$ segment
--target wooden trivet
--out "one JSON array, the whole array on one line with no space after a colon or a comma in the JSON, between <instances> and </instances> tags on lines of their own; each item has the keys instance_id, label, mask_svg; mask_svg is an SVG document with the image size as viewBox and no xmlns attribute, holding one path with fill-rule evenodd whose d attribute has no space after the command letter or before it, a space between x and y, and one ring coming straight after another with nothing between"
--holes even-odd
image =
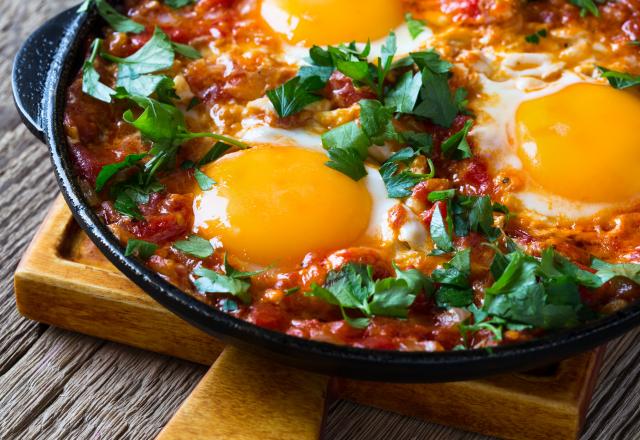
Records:
<instances>
[{"instance_id":1,"label":"wooden trivet","mask_svg":"<svg viewBox=\"0 0 640 440\"><path fill-rule=\"evenodd\" d=\"M27 318L71 330L203 364L213 366L157 438L164 440L209 438L231 440L312 440L320 436L327 399L344 399L466 430L509 439L545 440L578 438L592 393L602 356L602 349L566 360L549 368L526 374L508 374L484 380L437 384L387 384L331 378L290 368L225 345L187 324L159 305L114 268L99 252L75 223L63 199L59 198L54 204L23 258L15 274L15 287L18 309Z\"/></svg>"}]
</instances>

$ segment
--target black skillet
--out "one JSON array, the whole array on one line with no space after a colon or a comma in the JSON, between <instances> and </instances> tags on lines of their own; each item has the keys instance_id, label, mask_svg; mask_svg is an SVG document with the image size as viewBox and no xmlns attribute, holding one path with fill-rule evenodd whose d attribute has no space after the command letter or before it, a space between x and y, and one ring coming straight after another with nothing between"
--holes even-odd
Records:
<instances>
[{"instance_id":1,"label":"black skillet","mask_svg":"<svg viewBox=\"0 0 640 440\"><path fill-rule=\"evenodd\" d=\"M86 39L104 23L92 12L77 15L75 8L63 12L43 25L29 37L17 54L12 74L12 79L15 102L25 124L35 136L49 146L53 166L61 190L76 220L96 245L115 266L162 305L195 326L229 343L270 356L283 363L318 372L358 379L404 382L433 382L471 379L509 371L529 369L553 362L594 348L640 324L640 304L635 304L622 311L584 326L520 344L486 350L474 350L439 353L412 353L358 349L305 340L261 328L222 313L193 298L164 280L135 259L126 257L122 245L92 211L85 200L74 176L67 152L67 143L63 126L65 92L81 63Z\"/></svg>"}]
</instances>

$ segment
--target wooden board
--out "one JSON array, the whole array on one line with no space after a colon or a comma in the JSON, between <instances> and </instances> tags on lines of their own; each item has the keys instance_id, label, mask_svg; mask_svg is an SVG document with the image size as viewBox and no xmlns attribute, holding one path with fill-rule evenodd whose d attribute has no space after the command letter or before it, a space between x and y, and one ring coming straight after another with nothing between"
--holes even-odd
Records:
<instances>
[{"instance_id":1,"label":"wooden board","mask_svg":"<svg viewBox=\"0 0 640 440\"><path fill-rule=\"evenodd\" d=\"M75 224L63 200L58 198L15 273L16 300L20 312L28 318L83 333L208 365L216 363L161 435L161 439L193 438L194 433L213 433L211 439L286 438L287 432L300 439L316 438L321 425L325 397L346 399L468 430L510 439L577 438L597 375L601 352L587 353L533 374L510 374L486 380L441 384L396 385L323 378L233 350L219 357L224 348L220 342L185 323L157 304L106 261ZM239 415L260 414L261 419L273 422L262 426L267 431L255 431L257 424L239 424L226 415L230 411ZM239 383L245 387L228 389L223 383ZM261 390L261 394L247 395L248 389Z\"/></svg>"}]
</instances>

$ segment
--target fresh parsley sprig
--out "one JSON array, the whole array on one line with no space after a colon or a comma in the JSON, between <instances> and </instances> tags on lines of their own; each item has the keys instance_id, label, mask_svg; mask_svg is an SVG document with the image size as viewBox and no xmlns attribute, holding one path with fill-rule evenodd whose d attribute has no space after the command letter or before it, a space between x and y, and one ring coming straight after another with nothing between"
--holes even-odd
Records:
<instances>
[{"instance_id":1,"label":"fresh parsley sprig","mask_svg":"<svg viewBox=\"0 0 640 440\"><path fill-rule=\"evenodd\" d=\"M598 4L602 4L606 2L606 0L568 0L571 4L579 8L580 8L580 13L581 17L585 17L589 13L596 17L600 17L600 12L598 8Z\"/></svg>"},{"instance_id":2,"label":"fresh parsley sprig","mask_svg":"<svg viewBox=\"0 0 640 440\"><path fill-rule=\"evenodd\" d=\"M606 68L601 66L596 67L601 73L603 78L606 78L611 86L617 89L624 89L640 85L640 75L634 75L627 73L615 71Z\"/></svg>"},{"instance_id":3,"label":"fresh parsley sprig","mask_svg":"<svg viewBox=\"0 0 640 440\"><path fill-rule=\"evenodd\" d=\"M380 280L374 280L372 267L354 263L350 263L335 271L330 271L323 285L314 284L306 296L318 297L329 303L340 307L345 321L355 328L364 328L369 325L371 316L385 316L399 318L407 318L410 307L421 292L430 295L432 291L432 285L429 279L417 270L401 271L396 268L397 274L395 278L388 278ZM358 310L364 317L354 318L349 316L346 310Z\"/></svg>"},{"instance_id":4,"label":"fresh parsley sprig","mask_svg":"<svg viewBox=\"0 0 640 440\"><path fill-rule=\"evenodd\" d=\"M146 29L143 25L136 22L121 14L105 0L84 0L80 7L78 9L78 13L82 13L87 11L91 5L95 4L99 14L115 31L120 32L141 33Z\"/></svg>"},{"instance_id":5,"label":"fresh parsley sprig","mask_svg":"<svg viewBox=\"0 0 640 440\"><path fill-rule=\"evenodd\" d=\"M251 285L249 279L264 272L265 270L250 272L245 272L239 271L231 266L228 261L226 253L224 259L225 274L220 274L212 270L200 267L193 271L193 283L197 290L202 293L207 293L230 294L237 297L246 304L251 304L251 296L249 292Z\"/></svg>"}]
</instances>

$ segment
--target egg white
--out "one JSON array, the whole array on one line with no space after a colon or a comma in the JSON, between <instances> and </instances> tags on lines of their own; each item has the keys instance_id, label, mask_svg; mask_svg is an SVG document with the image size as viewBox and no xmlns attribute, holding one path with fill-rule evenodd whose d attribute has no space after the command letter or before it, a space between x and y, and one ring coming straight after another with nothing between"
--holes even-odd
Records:
<instances>
[{"instance_id":1,"label":"egg white","mask_svg":"<svg viewBox=\"0 0 640 440\"><path fill-rule=\"evenodd\" d=\"M524 102L553 94L573 84L584 83L600 84L601 81L564 69L564 63L556 62L549 54L502 54L496 68L491 73L491 77L505 80L494 80L484 73L479 74L483 97L471 104L471 108L477 116L476 124L471 133L476 142L478 152L488 163L494 175L510 169L525 173L522 162L518 156L516 141L516 113L520 105ZM593 203L571 200L548 192L538 186L528 177L524 175L524 190L511 194L519 203L522 210L548 217L560 217L575 219L593 215L609 206L605 203Z\"/></svg>"}]
</instances>

